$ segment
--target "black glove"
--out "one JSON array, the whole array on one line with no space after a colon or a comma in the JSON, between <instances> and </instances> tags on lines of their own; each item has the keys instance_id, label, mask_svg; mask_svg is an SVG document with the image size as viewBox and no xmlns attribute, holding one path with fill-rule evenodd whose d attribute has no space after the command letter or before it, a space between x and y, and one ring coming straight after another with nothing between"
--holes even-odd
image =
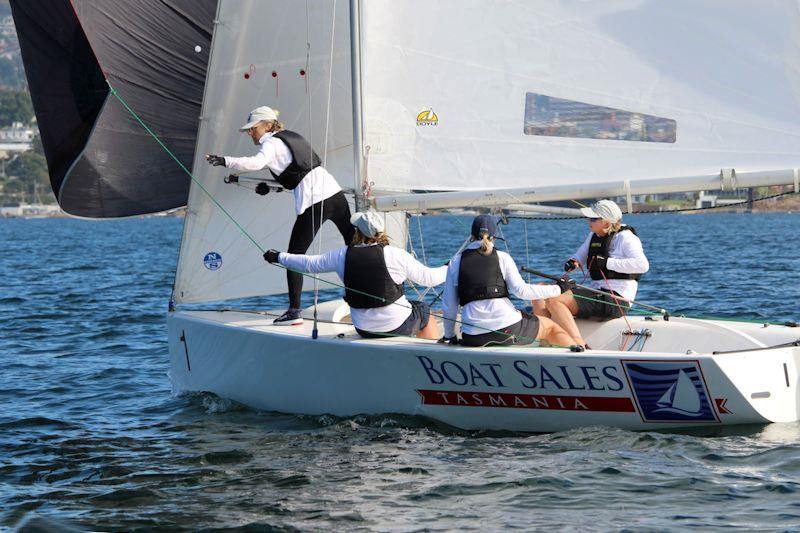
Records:
<instances>
[{"instance_id":1,"label":"black glove","mask_svg":"<svg viewBox=\"0 0 800 533\"><path fill-rule=\"evenodd\" d=\"M457 345L461 343L460 338L459 340L457 336L449 337L444 337L444 336L437 341L437 342L442 344L447 343L451 345Z\"/></svg>"},{"instance_id":2,"label":"black glove","mask_svg":"<svg viewBox=\"0 0 800 533\"><path fill-rule=\"evenodd\" d=\"M270 192L270 188L266 183L262 182L259 182L255 188L255 192L260 195L266 195Z\"/></svg>"},{"instance_id":3,"label":"black glove","mask_svg":"<svg viewBox=\"0 0 800 533\"><path fill-rule=\"evenodd\" d=\"M206 155L206 161L213 166L225 166L225 159L223 156L213 155Z\"/></svg>"},{"instance_id":4,"label":"black glove","mask_svg":"<svg viewBox=\"0 0 800 533\"><path fill-rule=\"evenodd\" d=\"M279 251L272 249L269 250L263 254L264 259L270 263L278 263L279 261Z\"/></svg>"},{"instance_id":5,"label":"black glove","mask_svg":"<svg viewBox=\"0 0 800 533\"><path fill-rule=\"evenodd\" d=\"M595 256L593 260L594 261L593 265L602 270L607 270L607 262L608 258L604 256Z\"/></svg>"},{"instance_id":6,"label":"black glove","mask_svg":"<svg viewBox=\"0 0 800 533\"><path fill-rule=\"evenodd\" d=\"M557 281L557 285L560 287L562 294L568 291L572 290L576 288L576 283L573 279L569 278L561 278Z\"/></svg>"},{"instance_id":7,"label":"black glove","mask_svg":"<svg viewBox=\"0 0 800 533\"><path fill-rule=\"evenodd\" d=\"M578 264L576 260L571 258L564 263L564 271L566 272L570 272L574 270L578 267Z\"/></svg>"}]
</instances>

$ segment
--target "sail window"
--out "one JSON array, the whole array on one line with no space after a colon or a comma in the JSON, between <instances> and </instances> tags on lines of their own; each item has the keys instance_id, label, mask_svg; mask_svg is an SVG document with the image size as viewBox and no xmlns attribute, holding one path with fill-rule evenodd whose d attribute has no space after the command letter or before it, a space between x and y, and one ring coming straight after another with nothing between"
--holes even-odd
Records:
<instances>
[{"instance_id":1,"label":"sail window","mask_svg":"<svg viewBox=\"0 0 800 533\"><path fill-rule=\"evenodd\" d=\"M530 135L649 142L675 143L677 125L675 120L665 118L559 98L542 94L527 92L526 97L524 124L524 134Z\"/></svg>"}]
</instances>

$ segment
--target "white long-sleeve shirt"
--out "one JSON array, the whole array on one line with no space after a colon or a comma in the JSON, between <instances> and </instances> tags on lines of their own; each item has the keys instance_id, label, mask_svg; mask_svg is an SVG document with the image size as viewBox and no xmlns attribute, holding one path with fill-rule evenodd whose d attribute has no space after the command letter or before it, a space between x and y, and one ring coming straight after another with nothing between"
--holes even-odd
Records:
<instances>
[{"instance_id":1,"label":"white long-sleeve shirt","mask_svg":"<svg viewBox=\"0 0 800 533\"><path fill-rule=\"evenodd\" d=\"M514 324L521 320L521 314L508 298L491 298L493 299L478 300L467 303L461 310L461 329L464 334L476 335L498 330ZM523 280L513 259L508 253L497 250L501 271L509 292L519 298L525 300L545 299L562 294L558 285L530 285ZM448 267L443 299L443 319L445 337L452 337L455 333L455 321L459 309L458 290L458 282L461 258L460 252L452 258ZM480 247L479 241L468 244L467 249L475 249Z\"/></svg>"},{"instance_id":2,"label":"white long-sleeve shirt","mask_svg":"<svg viewBox=\"0 0 800 533\"><path fill-rule=\"evenodd\" d=\"M384 258L389 275L395 283L399 284L408 279L417 284L427 287L434 287L444 282L447 274L447 267L429 268L418 261L404 250L387 245L384 249ZM399 327L411 315L411 306L405 296L401 296L396 302L382 307L363 309L351 308L351 318L355 328L372 332L389 332ZM336 272L340 279L344 281L345 260L348 247L345 246L320 255L308 255L279 253L279 263L294 270L312 273Z\"/></svg>"},{"instance_id":3,"label":"white long-sleeve shirt","mask_svg":"<svg viewBox=\"0 0 800 533\"><path fill-rule=\"evenodd\" d=\"M649 263L644 253L641 241L632 231L620 231L612 238L608 249L607 268L613 271L628 274L643 274L649 270ZM639 283L635 280L616 279L602 280L591 280L588 286L599 289L607 288L616 292L626 299L631 300L635 299ZM589 232L588 236L572 258L579 260L585 269L588 269L587 262L589 248L593 232Z\"/></svg>"},{"instance_id":4,"label":"white long-sleeve shirt","mask_svg":"<svg viewBox=\"0 0 800 533\"><path fill-rule=\"evenodd\" d=\"M259 140L260 148L256 155L248 157L224 157L226 167L235 170L252 172L267 168L279 176L292 162L293 158L291 152L286 144L280 138L274 138L275 132L270 132L263 135ZM322 165L310 170L293 191L295 202L296 214L300 215L310 206L325 199L329 198L339 192L341 188L332 175Z\"/></svg>"}]
</instances>

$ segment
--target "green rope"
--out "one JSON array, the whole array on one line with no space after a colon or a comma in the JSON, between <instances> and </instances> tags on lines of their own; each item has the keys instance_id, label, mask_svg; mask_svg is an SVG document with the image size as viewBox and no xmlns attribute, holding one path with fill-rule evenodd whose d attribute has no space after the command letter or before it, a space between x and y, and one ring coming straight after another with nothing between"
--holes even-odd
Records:
<instances>
[{"instance_id":1,"label":"green rope","mask_svg":"<svg viewBox=\"0 0 800 533\"><path fill-rule=\"evenodd\" d=\"M228 211L203 185L186 167L149 127L106 80L111 93L124 107L128 112L158 144L180 167L190 178L209 198L259 250L262 254L266 251L238 222ZM386 304L386 299L354 289L348 288L341 284L324 279L314 275L287 267L278 263L272 265L303 275L308 278L375 299ZM446 319L458 324L464 325L510 337L515 337L537 343L537 339L514 335L484 327L465 323L455 319ZM388 302L409 309L413 308L397 302ZM443 315L437 315L431 312L431 316L444 320Z\"/></svg>"}]
</instances>

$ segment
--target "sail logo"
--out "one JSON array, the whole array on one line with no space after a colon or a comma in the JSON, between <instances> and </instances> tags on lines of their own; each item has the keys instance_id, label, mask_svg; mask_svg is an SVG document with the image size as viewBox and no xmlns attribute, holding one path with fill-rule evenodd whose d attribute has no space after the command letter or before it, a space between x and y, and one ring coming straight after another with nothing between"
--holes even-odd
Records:
<instances>
[{"instance_id":1,"label":"sail logo","mask_svg":"<svg viewBox=\"0 0 800 533\"><path fill-rule=\"evenodd\" d=\"M637 360L621 361L643 421L649 422L719 422L708 392L699 361L668 361L648 362Z\"/></svg>"},{"instance_id":2,"label":"sail logo","mask_svg":"<svg viewBox=\"0 0 800 533\"><path fill-rule=\"evenodd\" d=\"M432 108L426 108L421 111L417 116L416 121L417 126L437 126L439 120L437 115Z\"/></svg>"},{"instance_id":3,"label":"sail logo","mask_svg":"<svg viewBox=\"0 0 800 533\"><path fill-rule=\"evenodd\" d=\"M219 269L222 265L222 257L220 253L214 252L208 252L204 257L203 262L205 267L209 270L215 270Z\"/></svg>"}]
</instances>

